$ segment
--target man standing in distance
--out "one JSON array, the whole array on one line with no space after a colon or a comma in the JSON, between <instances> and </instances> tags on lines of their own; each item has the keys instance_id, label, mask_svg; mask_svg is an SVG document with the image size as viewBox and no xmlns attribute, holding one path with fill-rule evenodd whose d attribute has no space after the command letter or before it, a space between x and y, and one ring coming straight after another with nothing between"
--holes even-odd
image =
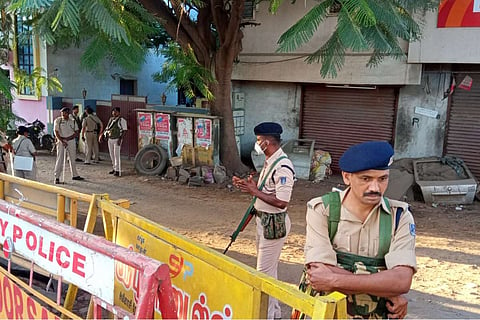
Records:
<instances>
[{"instance_id":1,"label":"man standing in distance","mask_svg":"<svg viewBox=\"0 0 480 320\"><path fill-rule=\"evenodd\" d=\"M94 156L94 163L98 163L99 159L99 146L98 137L99 133L103 131L103 125L100 119L93 113L93 109L89 106L87 106L85 111L86 115L83 120L82 127L82 138L85 143L86 150L85 155L85 160L84 164L89 165L93 154Z\"/></svg>"},{"instance_id":2,"label":"man standing in distance","mask_svg":"<svg viewBox=\"0 0 480 320\"><path fill-rule=\"evenodd\" d=\"M57 155L54 173L55 178L54 183L59 185L60 181L59 179L66 163L67 153L70 160L70 168L72 176L72 180L84 180L84 178L80 177L77 172L75 160L76 158L76 147L75 138L78 137L80 129L73 118L69 117L70 109L66 107L61 109L61 115L54 120L54 131L57 141Z\"/></svg>"},{"instance_id":3,"label":"man standing in distance","mask_svg":"<svg viewBox=\"0 0 480 320\"><path fill-rule=\"evenodd\" d=\"M82 127L82 121L79 115L79 107L78 105L74 105L72 108L72 112L70 115L70 116L76 123L77 127L78 127L80 131ZM79 140L80 136L78 136L75 138L76 146L76 151L78 154L79 150ZM83 161L79 158L76 158L75 161L79 162Z\"/></svg>"},{"instance_id":4,"label":"man standing in distance","mask_svg":"<svg viewBox=\"0 0 480 320\"><path fill-rule=\"evenodd\" d=\"M112 116L109 120L105 131L108 138L108 144L109 152L112 163L113 169L108 173L116 176L121 176L121 147L124 136L127 130L127 123L125 119L120 116L120 107L116 107L112 109Z\"/></svg>"},{"instance_id":5,"label":"man standing in distance","mask_svg":"<svg viewBox=\"0 0 480 320\"><path fill-rule=\"evenodd\" d=\"M291 197L295 176L293 165L280 146L280 136L283 131L282 127L277 123L271 122L264 122L254 128L256 139L255 150L259 153L265 153L266 160L257 184L250 175L246 180L235 176L232 178L233 184L242 191L250 194L256 198L254 205L256 212L256 222L257 270L276 278L281 251L291 227L291 222L287 212L287 207ZM278 300L270 297L268 307L268 319L281 318L281 310Z\"/></svg>"},{"instance_id":6,"label":"man standing in distance","mask_svg":"<svg viewBox=\"0 0 480 320\"><path fill-rule=\"evenodd\" d=\"M307 222L305 251L306 281L316 292L338 291L347 295L347 311L349 316L365 318L404 318L407 312L407 301L402 295L409 292L413 275L416 271L415 240L415 224L407 203L389 199L383 196L389 182L389 167L393 160L394 149L387 142L379 141L370 141L352 146L341 157L339 163L344 181L348 188L341 192L333 192L309 201L307 207Z\"/></svg>"}]
</instances>

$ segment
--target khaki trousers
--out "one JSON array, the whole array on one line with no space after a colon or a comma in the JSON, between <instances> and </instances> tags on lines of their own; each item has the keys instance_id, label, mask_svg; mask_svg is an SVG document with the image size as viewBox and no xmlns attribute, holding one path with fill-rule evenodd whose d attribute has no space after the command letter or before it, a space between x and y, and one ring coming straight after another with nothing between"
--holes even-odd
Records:
<instances>
[{"instance_id":1,"label":"khaki trousers","mask_svg":"<svg viewBox=\"0 0 480 320\"><path fill-rule=\"evenodd\" d=\"M55 165L54 174L55 178L60 178L61 174L64 169L63 166L64 162L64 158L68 155L72 177L78 176L75 160L76 160L76 144L75 139L70 139L67 144L67 147L64 146L62 142L58 141L57 144L57 156ZM65 163L66 165L66 158Z\"/></svg>"},{"instance_id":2,"label":"khaki trousers","mask_svg":"<svg viewBox=\"0 0 480 320\"><path fill-rule=\"evenodd\" d=\"M291 228L291 223L288 213L285 219L287 232L285 237L273 240L265 239L263 235L263 227L261 224L261 219L256 216L256 236L257 258L257 265L256 269L278 280L277 272L281 251ZM268 314L267 319L281 318L281 309L278 300L273 298L269 297L268 310Z\"/></svg>"},{"instance_id":3,"label":"khaki trousers","mask_svg":"<svg viewBox=\"0 0 480 320\"><path fill-rule=\"evenodd\" d=\"M90 163L93 154L95 161L99 161L99 147L97 138L97 134L94 132L86 132L85 135L85 142L86 150L85 163Z\"/></svg>"}]
</instances>

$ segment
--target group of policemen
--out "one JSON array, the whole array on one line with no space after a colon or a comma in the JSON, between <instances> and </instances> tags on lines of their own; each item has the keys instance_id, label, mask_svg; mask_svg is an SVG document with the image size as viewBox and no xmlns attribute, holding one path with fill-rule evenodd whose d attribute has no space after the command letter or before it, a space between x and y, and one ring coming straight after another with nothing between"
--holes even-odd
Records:
<instances>
[{"instance_id":1,"label":"group of policemen","mask_svg":"<svg viewBox=\"0 0 480 320\"><path fill-rule=\"evenodd\" d=\"M64 171L68 157L72 179L81 181L85 179L78 175L75 161L83 161L77 158L77 152L79 139L83 140L85 144L85 155L84 164L87 165L100 162L99 151L99 142L103 139L107 140L113 169L109 173L117 176L121 176L120 150L123 138L127 130L126 120L120 116L120 109L116 107L112 109L112 115L109 120L107 125L104 129L103 123L90 106L85 107L85 112L80 118L78 106L74 106L70 115L70 108L66 107L61 109L61 115L54 120L54 131L57 142L57 155L54 172L54 184L64 183L65 176Z\"/></svg>"},{"instance_id":2,"label":"group of policemen","mask_svg":"<svg viewBox=\"0 0 480 320\"><path fill-rule=\"evenodd\" d=\"M416 271L415 240L415 224L407 203L389 199L383 196L389 181L389 168L392 163L394 151L389 143L382 141L369 141L351 146L341 157L339 163L346 189L340 192L332 192L309 201L307 205L306 224L305 267L299 288L313 295L323 295L336 290L347 295L347 311L349 316L359 318L405 318L408 302L403 295L409 291L413 275ZM264 122L253 128L256 138L255 151L265 154L266 160L256 183L251 175L245 179L233 176L233 185L255 197L256 220L257 270L276 278L281 250L289 232L291 223L287 210L295 179L294 166L281 148L280 139L283 129L278 123ZM281 319L281 310L277 300L269 297L268 319ZM291 318L302 318L301 314L294 310ZM280 237L270 237L272 228L282 232L274 232Z\"/></svg>"}]
</instances>

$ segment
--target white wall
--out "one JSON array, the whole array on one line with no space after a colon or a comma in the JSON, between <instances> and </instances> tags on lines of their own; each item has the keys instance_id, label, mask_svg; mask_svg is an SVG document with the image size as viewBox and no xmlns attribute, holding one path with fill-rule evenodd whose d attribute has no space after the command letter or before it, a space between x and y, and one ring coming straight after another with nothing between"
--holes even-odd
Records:
<instances>
[{"instance_id":1,"label":"white wall","mask_svg":"<svg viewBox=\"0 0 480 320\"><path fill-rule=\"evenodd\" d=\"M233 82L233 92L243 92L245 96L245 134L241 136L240 140L241 144L241 152L243 157L249 157L254 144L256 140L253 130L256 125L262 122L269 121L281 123L283 129L282 140L294 139L298 138L299 121L299 115L301 96L301 87L293 84L258 82L253 82L243 83Z\"/></svg>"},{"instance_id":2,"label":"white wall","mask_svg":"<svg viewBox=\"0 0 480 320\"><path fill-rule=\"evenodd\" d=\"M377 67L373 68L366 67L369 58L368 54L357 54L347 53L344 66L335 78L321 78L320 73L320 64L307 64L303 61L307 55L314 52L327 40L336 24L336 17L329 17L321 24L311 41L293 53L276 53L278 40L281 34L285 31L309 10L315 2L307 0L305 1L296 1L294 5L289 2L284 2L276 15L271 15L268 11L269 2L260 2L255 15L255 22L260 24L256 26L247 26L243 29L244 35L241 52L238 58L240 62L235 65L233 79L238 80L267 81L296 82L354 84L377 84L390 85L419 84L421 75L421 65L409 64L404 60L387 59ZM408 43L402 42L404 49L408 51Z\"/></svg>"},{"instance_id":3,"label":"white wall","mask_svg":"<svg viewBox=\"0 0 480 320\"><path fill-rule=\"evenodd\" d=\"M413 42L410 45L408 55L408 63L480 63L479 55L480 49L479 33L480 28L466 28L462 27L454 28L437 28L437 23L438 11L433 12L428 12L425 17L425 25L422 33L422 37L421 41Z\"/></svg>"},{"instance_id":4,"label":"white wall","mask_svg":"<svg viewBox=\"0 0 480 320\"><path fill-rule=\"evenodd\" d=\"M444 92L448 89L450 82L450 72L425 72L421 85L413 86L406 86L400 90L398 105L395 139L395 159L408 158L413 158L435 156L442 157L447 115L448 98L444 98ZM427 113L432 112L438 114L437 118L433 117L434 114L428 115L422 114L423 109L416 109L417 107L427 109Z\"/></svg>"}]
</instances>

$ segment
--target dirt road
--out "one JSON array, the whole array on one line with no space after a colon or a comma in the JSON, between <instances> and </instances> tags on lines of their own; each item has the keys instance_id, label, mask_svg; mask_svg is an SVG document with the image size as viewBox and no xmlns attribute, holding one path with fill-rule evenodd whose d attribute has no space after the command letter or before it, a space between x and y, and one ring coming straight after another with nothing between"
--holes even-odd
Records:
<instances>
[{"instance_id":1,"label":"dirt road","mask_svg":"<svg viewBox=\"0 0 480 320\"><path fill-rule=\"evenodd\" d=\"M480 202L457 209L453 206L430 207L421 202L411 202L417 226L417 262L419 268L408 296L409 302L409 318L449 319L454 318L480 318ZM208 246L223 251L249 203L249 197L235 190L215 185L200 187L190 187L178 184L158 176L137 176L133 168L133 162L124 160L121 165L124 171L123 177L114 177L107 172L111 170L110 161L103 155L104 160L99 164L87 166L77 162L79 174L87 179L83 182L72 181L68 170L64 187L86 193L109 193L112 199L126 198L132 202L131 210L147 218ZM282 253L279 269L279 279L296 285L302 269L306 202L313 197L321 195L341 183L339 176L334 176L323 182L316 184L304 181L296 183L289 211L292 222L292 229ZM230 256L250 266L255 267L254 227L250 225L238 238L229 251ZM40 154L38 161L38 181L51 184L53 180L54 156ZM289 308L283 307L284 318L289 316Z\"/></svg>"}]
</instances>

